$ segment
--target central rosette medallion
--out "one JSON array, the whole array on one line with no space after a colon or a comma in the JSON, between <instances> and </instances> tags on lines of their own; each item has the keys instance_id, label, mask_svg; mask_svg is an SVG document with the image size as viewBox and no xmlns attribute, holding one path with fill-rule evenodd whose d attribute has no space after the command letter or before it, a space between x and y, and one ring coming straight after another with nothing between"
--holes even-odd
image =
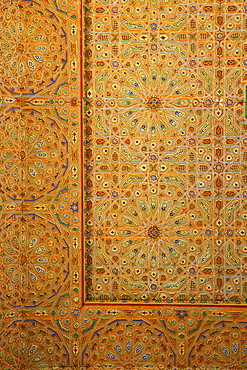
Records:
<instances>
[{"instance_id":1,"label":"central rosette medallion","mask_svg":"<svg viewBox=\"0 0 247 370\"><path fill-rule=\"evenodd\" d=\"M150 228L149 226L148 232L148 236L153 239L157 239L160 235L160 231L157 226L151 226Z\"/></svg>"},{"instance_id":2,"label":"central rosette medallion","mask_svg":"<svg viewBox=\"0 0 247 370\"><path fill-rule=\"evenodd\" d=\"M147 107L153 111L157 111L162 106L162 102L158 97L154 96L153 96L149 98L147 102Z\"/></svg>"}]
</instances>

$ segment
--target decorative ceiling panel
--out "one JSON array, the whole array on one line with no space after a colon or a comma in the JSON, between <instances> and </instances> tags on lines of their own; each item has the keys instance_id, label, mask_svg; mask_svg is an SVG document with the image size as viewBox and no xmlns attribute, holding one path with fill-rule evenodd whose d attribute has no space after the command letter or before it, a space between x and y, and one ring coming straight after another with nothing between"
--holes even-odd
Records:
<instances>
[{"instance_id":1,"label":"decorative ceiling panel","mask_svg":"<svg viewBox=\"0 0 247 370\"><path fill-rule=\"evenodd\" d=\"M246 5L240 2L142 1L106 1L28 0L0 0L0 92L0 161L0 367L4 370L89 370L103 369L244 370L247 362L246 259L247 248L246 227L247 208L246 199L247 124L246 117Z\"/></svg>"}]
</instances>

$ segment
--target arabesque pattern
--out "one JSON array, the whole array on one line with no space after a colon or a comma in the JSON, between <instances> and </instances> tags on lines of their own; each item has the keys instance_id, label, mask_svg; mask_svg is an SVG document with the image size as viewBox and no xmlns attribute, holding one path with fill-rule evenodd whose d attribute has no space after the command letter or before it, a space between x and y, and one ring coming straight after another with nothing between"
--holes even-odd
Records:
<instances>
[{"instance_id":1,"label":"arabesque pattern","mask_svg":"<svg viewBox=\"0 0 247 370\"><path fill-rule=\"evenodd\" d=\"M1 77L0 84L1 95L0 108L1 167L0 172L1 209L0 218L0 251L1 271L0 275L1 325L1 369L51 368L56 364L60 366L70 365L71 361L70 341L69 337L71 322L71 298L77 304L79 297L72 297L70 291L78 281L78 266L72 264L79 258L73 254L80 246L80 131L81 114L80 91L80 28L81 8L78 1L69 5L63 1L3 0L0 4L1 27L0 32L1 53L0 60Z\"/></svg>"},{"instance_id":2,"label":"arabesque pattern","mask_svg":"<svg viewBox=\"0 0 247 370\"><path fill-rule=\"evenodd\" d=\"M247 344L246 315L237 310L232 310L228 315L222 309L212 309L208 310L193 308L167 308L153 309L127 307L120 309L92 309L87 311L84 330L87 334L87 341L84 345L82 355L83 368L96 369L100 368L121 369L197 369L201 370L208 369L233 369L238 370L246 368Z\"/></svg>"},{"instance_id":3,"label":"arabesque pattern","mask_svg":"<svg viewBox=\"0 0 247 370\"><path fill-rule=\"evenodd\" d=\"M70 263L69 259L72 247L73 239L78 237L79 228L78 204L80 193L78 178L80 177L78 145L80 108L78 98L80 83L78 77L78 62L72 62L79 50L76 24L72 20L79 18L79 11L74 4L69 14L62 3L53 2L49 3L27 2L21 0L12 3L10 7L2 3L1 8L3 27L1 31L2 58L1 103L1 196L2 200L1 221L2 242L1 247L2 262L3 302L11 307L37 307L45 300L53 299L59 293L63 292L69 280Z\"/></svg>"},{"instance_id":4,"label":"arabesque pattern","mask_svg":"<svg viewBox=\"0 0 247 370\"><path fill-rule=\"evenodd\" d=\"M4 370L83 370L90 369L135 370L139 369L188 370L245 370L247 361L246 263L247 259L246 227L247 209L246 177L247 145L246 132L246 4L236 1L206 1L142 0L109 2L98 0L77 1L57 0L0 0L0 92L0 200L0 367Z\"/></svg>"}]
</instances>

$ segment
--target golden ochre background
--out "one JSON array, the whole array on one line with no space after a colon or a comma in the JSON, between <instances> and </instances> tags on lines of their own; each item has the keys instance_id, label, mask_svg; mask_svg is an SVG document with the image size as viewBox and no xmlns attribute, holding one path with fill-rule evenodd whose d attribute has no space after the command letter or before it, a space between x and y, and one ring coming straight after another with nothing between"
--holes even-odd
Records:
<instances>
[{"instance_id":1,"label":"golden ochre background","mask_svg":"<svg viewBox=\"0 0 247 370\"><path fill-rule=\"evenodd\" d=\"M246 235L247 205L247 132L245 83L247 79L247 7L244 2L222 1L102 1L20 0L1 0L0 25L0 84L1 96L0 119L0 282L0 368L4 370L54 369L108 369L117 370L158 369L243 370L247 368L247 239Z\"/></svg>"}]
</instances>

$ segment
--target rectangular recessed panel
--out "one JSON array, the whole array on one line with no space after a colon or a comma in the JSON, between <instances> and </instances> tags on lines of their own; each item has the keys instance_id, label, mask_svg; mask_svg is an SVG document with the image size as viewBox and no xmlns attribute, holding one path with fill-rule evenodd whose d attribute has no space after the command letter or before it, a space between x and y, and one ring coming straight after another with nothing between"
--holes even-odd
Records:
<instances>
[{"instance_id":1,"label":"rectangular recessed panel","mask_svg":"<svg viewBox=\"0 0 247 370\"><path fill-rule=\"evenodd\" d=\"M90 3L86 17L85 76L85 115L86 145L85 156L86 246L86 301L166 302L241 303L245 299L246 229L246 163L247 157L245 133L246 127L245 109L244 40L246 23L242 11L242 5L195 2L178 4L174 1L135 2L126 1L109 4L97 1Z\"/></svg>"}]
</instances>

